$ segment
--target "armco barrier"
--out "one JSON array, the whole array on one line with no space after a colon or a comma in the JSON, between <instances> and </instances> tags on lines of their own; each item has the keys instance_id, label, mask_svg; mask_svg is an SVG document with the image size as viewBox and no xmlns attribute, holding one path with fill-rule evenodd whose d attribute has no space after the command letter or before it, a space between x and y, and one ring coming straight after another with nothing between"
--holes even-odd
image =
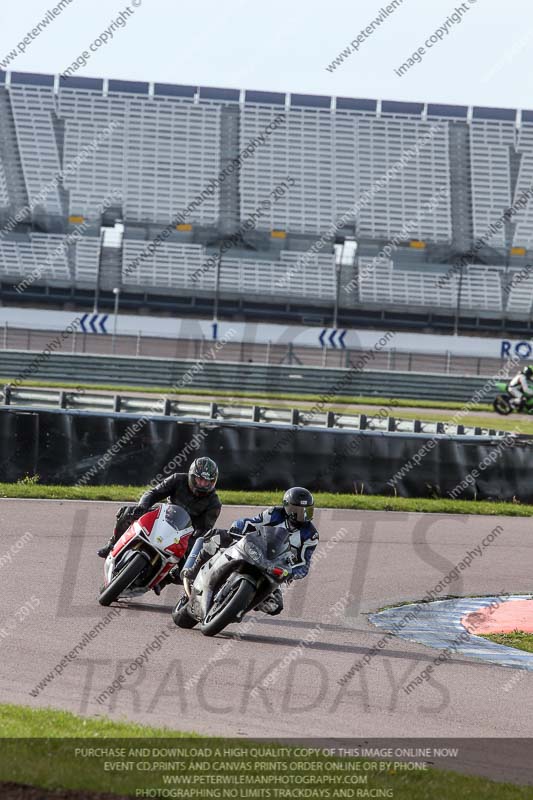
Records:
<instances>
[{"instance_id":1,"label":"armco barrier","mask_svg":"<svg viewBox=\"0 0 533 800\"><path fill-rule=\"evenodd\" d=\"M465 479L465 489L457 497L533 501L533 484L529 467L532 461L531 440L476 437L338 430L243 422L189 420L73 411L34 411L6 407L0 410L0 443L1 447L0 480L13 482L27 475L38 475L41 483L73 485L148 484L158 472L164 477L172 471L184 471L195 456L205 454L212 456L220 466L220 487L224 489L261 490L280 490L292 485L307 485L311 490L408 496L444 496ZM165 468L173 458L175 467L165 472ZM473 469L478 469L478 477L469 479ZM396 474L397 481L392 487L389 482ZM428 453L421 457L424 445Z\"/></svg>"},{"instance_id":2,"label":"armco barrier","mask_svg":"<svg viewBox=\"0 0 533 800\"><path fill-rule=\"evenodd\" d=\"M468 401L477 390L483 387L490 378L451 375L376 371L360 368L338 369L277 365L262 365L209 361L180 361L152 358L121 357L55 353L43 358L42 354L23 351L0 351L0 378L14 381L18 379L33 380L41 379L79 383L170 387L212 389L255 392L276 392L325 395L358 395L439 400ZM485 397L490 401L497 392L491 387Z\"/></svg>"},{"instance_id":3,"label":"armco barrier","mask_svg":"<svg viewBox=\"0 0 533 800\"><path fill-rule=\"evenodd\" d=\"M145 414L178 417L185 421L189 418L208 420L263 422L275 424L311 425L322 427L356 430L375 430L410 433L439 433L484 436L505 435L505 431L495 429L461 425L452 418L447 421L427 421L389 416L399 401L386 399L387 407L374 406L368 413L358 413L358 407L354 407L355 414L347 403L338 411L323 410L311 412L297 408L256 405L238 405L239 401L230 397L214 403L209 397L200 396L189 401L178 394L168 397L139 392L127 394L98 392L87 389L68 389L48 387L0 385L0 404L33 410L64 409L83 410L104 413L117 412L141 415ZM443 412L443 417L451 416L451 412Z\"/></svg>"}]
</instances>

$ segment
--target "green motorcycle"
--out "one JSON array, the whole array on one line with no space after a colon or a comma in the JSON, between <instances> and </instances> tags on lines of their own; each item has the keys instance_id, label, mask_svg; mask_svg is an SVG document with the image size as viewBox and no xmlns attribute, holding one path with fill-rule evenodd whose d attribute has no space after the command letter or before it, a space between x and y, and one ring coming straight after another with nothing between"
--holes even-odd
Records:
<instances>
[{"instance_id":1,"label":"green motorcycle","mask_svg":"<svg viewBox=\"0 0 533 800\"><path fill-rule=\"evenodd\" d=\"M493 407L496 412L502 415L507 415L513 412L520 413L533 414L533 396L523 396L520 407L515 406L511 403L512 397L508 390L509 382L500 382L496 384L496 388L500 390L502 393L497 395L493 402Z\"/></svg>"}]
</instances>

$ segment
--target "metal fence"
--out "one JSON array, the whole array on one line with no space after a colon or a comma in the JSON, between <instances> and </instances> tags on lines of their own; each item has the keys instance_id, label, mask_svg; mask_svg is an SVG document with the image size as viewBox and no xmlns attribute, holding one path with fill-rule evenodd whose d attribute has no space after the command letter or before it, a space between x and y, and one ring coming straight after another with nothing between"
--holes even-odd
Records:
<instances>
[{"instance_id":1,"label":"metal fence","mask_svg":"<svg viewBox=\"0 0 533 800\"><path fill-rule=\"evenodd\" d=\"M407 433L490 436L501 436L510 434L495 429L461 425L457 423L402 419L397 417L388 415L390 408L376 408L374 413L351 413L348 406L345 412L321 411L315 412L293 408L256 405L239 405L229 401L220 403L216 402L184 401L166 397L95 393L82 389L74 391L19 387L15 388L8 384L0 388L0 403L17 409L28 408L47 409L52 408L86 410L96 412L124 413L142 415L160 415L191 419L241 421L293 426L313 426L360 431L366 430Z\"/></svg>"},{"instance_id":2,"label":"metal fence","mask_svg":"<svg viewBox=\"0 0 533 800\"><path fill-rule=\"evenodd\" d=\"M70 354L0 350L0 376L18 384L24 380L44 379L54 381L130 386L173 388L185 392L190 388L195 389L256 392L273 392L303 395L309 394L332 399L337 396L369 396L416 399L469 401L477 390L482 390L482 397L487 403L498 393L491 378L460 375L393 371L386 374L380 369L376 369L377 359L371 362L372 370L356 365L341 369L294 365L260 364L199 359L195 361L84 354Z\"/></svg>"},{"instance_id":3,"label":"metal fence","mask_svg":"<svg viewBox=\"0 0 533 800\"><path fill-rule=\"evenodd\" d=\"M57 348L56 352L108 355L132 356L139 358L202 359L214 343L207 340L178 340L141 336L117 336L113 346L113 337L109 335L88 334L75 331ZM357 363L363 351L352 349L317 348L282 344L253 344L228 342L215 356L215 360L247 364L280 365L294 365L337 368L349 368ZM429 355L392 349L375 354L374 367L388 371L438 373L473 376L495 374L505 361L497 358L479 358L455 355L447 352L437 355ZM14 328L4 325L0 330L0 347L4 350L23 350L41 352L56 336L55 332L41 330Z\"/></svg>"}]
</instances>

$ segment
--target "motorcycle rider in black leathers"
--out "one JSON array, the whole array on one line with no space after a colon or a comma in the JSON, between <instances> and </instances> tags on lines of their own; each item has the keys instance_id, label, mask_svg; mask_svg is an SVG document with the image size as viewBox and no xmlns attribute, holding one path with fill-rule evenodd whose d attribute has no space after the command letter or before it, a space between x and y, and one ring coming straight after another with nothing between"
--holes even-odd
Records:
<instances>
[{"instance_id":1,"label":"motorcycle rider in black leathers","mask_svg":"<svg viewBox=\"0 0 533 800\"><path fill-rule=\"evenodd\" d=\"M119 539L132 523L149 510L151 506L168 498L169 502L181 506L189 513L194 530L192 539L204 534L212 528L219 516L221 509L221 502L215 490L218 474L218 468L215 462L207 457L200 457L193 461L187 473L175 473L147 491L142 495L137 506L122 506L116 516L116 525L113 533L107 544L97 551L100 557L106 558ZM170 581L179 580L179 576L172 569L169 575Z\"/></svg>"},{"instance_id":2,"label":"motorcycle rider in black leathers","mask_svg":"<svg viewBox=\"0 0 533 800\"><path fill-rule=\"evenodd\" d=\"M312 557L319 540L319 534L312 522L314 511L314 498L308 490L302 487L294 487L286 491L282 505L268 508L251 518L245 518L235 521L229 530L214 528L205 535L203 547L194 558L193 552L181 572L181 578L193 582L203 564L220 550L231 546L236 540L255 530L261 525L284 526L290 533L290 542L293 559L291 579L301 579L307 576ZM283 609L283 600L281 590L277 588L256 608L273 616L279 614Z\"/></svg>"}]
</instances>

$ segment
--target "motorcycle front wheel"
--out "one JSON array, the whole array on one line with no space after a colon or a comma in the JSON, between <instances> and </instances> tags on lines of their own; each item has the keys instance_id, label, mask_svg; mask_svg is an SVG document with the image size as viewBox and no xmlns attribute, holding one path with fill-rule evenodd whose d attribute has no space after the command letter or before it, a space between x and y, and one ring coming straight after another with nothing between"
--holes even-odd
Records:
<instances>
[{"instance_id":1,"label":"motorcycle front wheel","mask_svg":"<svg viewBox=\"0 0 533 800\"><path fill-rule=\"evenodd\" d=\"M220 602L216 602L212 605L200 627L202 634L206 636L213 636L219 633L229 624L236 621L240 612L244 612L251 606L256 594L256 590L247 579L241 579L233 584L227 595Z\"/></svg>"},{"instance_id":2,"label":"motorcycle front wheel","mask_svg":"<svg viewBox=\"0 0 533 800\"><path fill-rule=\"evenodd\" d=\"M99 596L99 603L103 606L108 606L120 596L137 578L145 568L147 564L147 560L142 554L138 553L130 559L124 567L113 579L109 585L102 590Z\"/></svg>"},{"instance_id":3,"label":"motorcycle front wheel","mask_svg":"<svg viewBox=\"0 0 533 800\"><path fill-rule=\"evenodd\" d=\"M497 396L493 402L493 407L496 412L502 415L507 415L513 412L513 408L511 404L511 399L510 395L506 394L502 394Z\"/></svg>"}]
</instances>

